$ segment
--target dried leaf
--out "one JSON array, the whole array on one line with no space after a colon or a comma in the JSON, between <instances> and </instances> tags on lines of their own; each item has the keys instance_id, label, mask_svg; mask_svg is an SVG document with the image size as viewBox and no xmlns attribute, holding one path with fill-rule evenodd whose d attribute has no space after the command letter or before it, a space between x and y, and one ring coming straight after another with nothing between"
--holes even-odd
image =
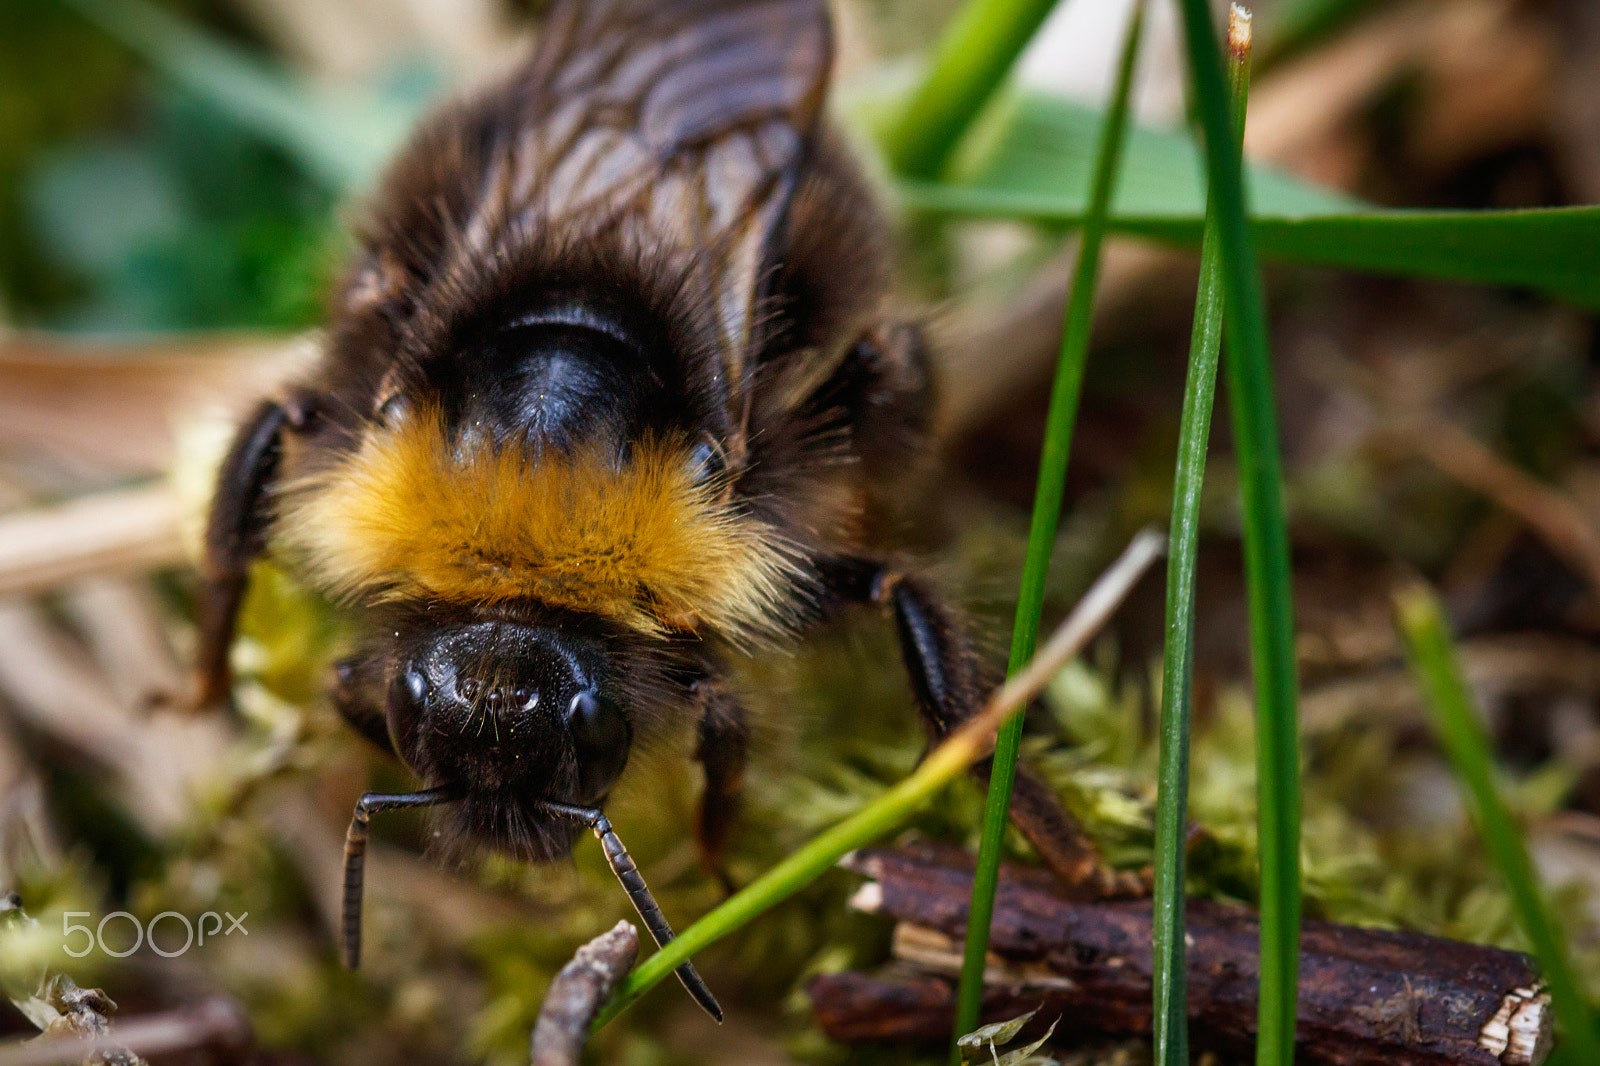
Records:
<instances>
[{"instance_id":1,"label":"dried leaf","mask_svg":"<svg viewBox=\"0 0 1600 1066\"><path fill-rule=\"evenodd\" d=\"M49 1029L61 1016L61 1012L44 1000L33 995L25 999L12 1000L14 1006L41 1032Z\"/></svg>"},{"instance_id":2,"label":"dried leaf","mask_svg":"<svg viewBox=\"0 0 1600 1066\"><path fill-rule=\"evenodd\" d=\"M994 1045L1002 1045L1011 1041L1038 1012L1038 1008L1025 1014L1003 1022L993 1023L983 1026L959 1038L957 1044L964 1054L969 1051L975 1053L965 1057L976 1058L985 1047L993 1053Z\"/></svg>"},{"instance_id":3,"label":"dried leaf","mask_svg":"<svg viewBox=\"0 0 1600 1066\"><path fill-rule=\"evenodd\" d=\"M1030 1063L1037 1063L1033 1054L1049 1040L1060 1020L1059 1016L1051 1024L1044 1035L1034 1042L1026 1047L996 1058L994 1066L1026 1066Z\"/></svg>"},{"instance_id":4,"label":"dried leaf","mask_svg":"<svg viewBox=\"0 0 1600 1066\"><path fill-rule=\"evenodd\" d=\"M1035 1010L1009 1020L983 1026L959 1038L957 1044L964 1058L970 1061L981 1060L985 1049L996 1066L1054 1066L1055 1060L1045 1057L1035 1057L1035 1052L1049 1040L1059 1022L1059 1016L1041 1038L1026 1047L1009 1052L1002 1057L996 1048L1012 1041L1039 1011Z\"/></svg>"}]
</instances>

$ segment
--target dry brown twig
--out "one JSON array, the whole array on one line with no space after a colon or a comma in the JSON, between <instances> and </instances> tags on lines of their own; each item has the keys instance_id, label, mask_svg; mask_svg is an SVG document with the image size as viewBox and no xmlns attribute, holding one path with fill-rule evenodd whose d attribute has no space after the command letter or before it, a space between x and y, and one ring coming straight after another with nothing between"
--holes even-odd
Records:
<instances>
[{"instance_id":1,"label":"dry brown twig","mask_svg":"<svg viewBox=\"0 0 1600 1066\"><path fill-rule=\"evenodd\" d=\"M560 970L550 987L531 1037L531 1066L578 1066L594 1019L609 1000L619 982L631 969L637 953L638 937L636 929L626 921L619 921L616 926L580 947L572 960Z\"/></svg>"}]
</instances>

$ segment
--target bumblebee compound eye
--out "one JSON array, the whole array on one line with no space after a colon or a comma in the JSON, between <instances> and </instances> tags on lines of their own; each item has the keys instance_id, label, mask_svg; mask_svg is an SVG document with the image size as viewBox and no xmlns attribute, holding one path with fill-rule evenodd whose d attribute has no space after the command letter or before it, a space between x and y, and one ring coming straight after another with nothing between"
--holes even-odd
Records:
<instances>
[{"instance_id":1,"label":"bumblebee compound eye","mask_svg":"<svg viewBox=\"0 0 1600 1066\"><path fill-rule=\"evenodd\" d=\"M398 672L390 683L387 701L386 716L391 740L397 751L403 751L402 742L414 735L417 724L424 712L431 690L426 674L415 665L409 664Z\"/></svg>"},{"instance_id":2,"label":"bumblebee compound eye","mask_svg":"<svg viewBox=\"0 0 1600 1066\"><path fill-rule=\"evenodd\" d=\"M628 759L632 734L631 725L620 707L592 690L585 689L572 696L567 713L567 725L574 744L578 765L579 791L584 803L594 803L605 795L620 775Z\"/></svg>"},{"instance_id":3,"label":"bumblebee compound eye","mask_svg":"<svg viewBox=\"0 0 1600 1066\"><path fill-rule=\"evenodd\" d=\"M399 695L405 700L419 706L426 700L429 689L427 678L422 672L414 667L410 667L396 677L396 685L400 690Z\"/></svg>"},{"instance_id":4,"label":"bumblebee compound eye","mask_svg":"<svg viewBox=\"0 0 1600 1066\"><path fill-rule=\"evenodd\" d=\"M688 462L690 476L696 485L713 485L722 482L728 474L726 453L720 444L707 434L690 451Z\"/></svg>"}]
</instances>

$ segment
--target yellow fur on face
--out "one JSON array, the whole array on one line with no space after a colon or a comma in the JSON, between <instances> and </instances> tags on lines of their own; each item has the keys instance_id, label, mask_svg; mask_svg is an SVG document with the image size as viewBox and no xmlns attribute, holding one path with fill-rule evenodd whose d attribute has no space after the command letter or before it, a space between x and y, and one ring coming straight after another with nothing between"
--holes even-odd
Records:
<instances>
[{"instance_id":1,"label":"yellow fur on face","mask_svg":"<svg viewBox=\"0 0 1600 1066\"><path fill-rule=\"evenodd\" d=\"M418 417L396 430L378 430L335 467L289 488L283 502L277 542L302 559L314 579L336 594L369 601L414 596L469 604L525 599L599 615L653 635L701 622L744 642L782 629L796 565L775 532L715 498L715 487L694 484L688 450L680 443L638 441L628 464L620 468L592 453L534 460L520 448L479 443L458 448L436 417Z\"/></svg>"}]
</instances>

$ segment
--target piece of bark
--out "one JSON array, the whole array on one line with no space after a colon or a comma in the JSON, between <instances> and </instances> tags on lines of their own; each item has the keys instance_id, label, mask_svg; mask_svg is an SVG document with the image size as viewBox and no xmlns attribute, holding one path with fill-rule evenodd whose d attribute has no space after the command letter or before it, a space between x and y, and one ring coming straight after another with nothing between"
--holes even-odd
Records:
<instances>
[{"instance_id":1,"label":"piece of bark","mask_svg":"<svg viewBox=\"0 0 1600 1066\"><path fill-rule=\"evenodd\" d=\"M1530 959L1518 953L1413 934L1310 921L1303 923L1297 1062L1326 1066L1537 1066L1551 1043L1547 1000ZM983 1019L1007 1019L1038 1007L1043 1024L1061 1015L1060 1034L1147 1035L1151 1029L1151 903L1147 900L1086 903L1065 900L1038 871L1005 869L994 914ZM971 879L969 857L944 850L857 852L844 865L871 878L851 899L857 909L896 919L895 964L882 976L847 973L817 977L808 987L814 1010L826 1034L843 1042L948 1039L954 1004L953 977L959 973ZM1254 1047L1258 919L1243 907L1195 899L1188 906L1188 997L1194 1045L1234 1053L1247 1053Z\"/></svg>"},{"instance_id":2,"label":"piece of bark","mask_svg":"<svg viewBox=\"0 0 1600 1066\"><path fill-rule=\"evenodd\" d=\"M638 938L636 929L626 921L619 921L615 927L580 947L572 960L561 969L551 984L531 1038L531 1066L578 1066L594 1019L610 998L617 984L631 969L637 952Z\"/></svg>"}]
</instances>

